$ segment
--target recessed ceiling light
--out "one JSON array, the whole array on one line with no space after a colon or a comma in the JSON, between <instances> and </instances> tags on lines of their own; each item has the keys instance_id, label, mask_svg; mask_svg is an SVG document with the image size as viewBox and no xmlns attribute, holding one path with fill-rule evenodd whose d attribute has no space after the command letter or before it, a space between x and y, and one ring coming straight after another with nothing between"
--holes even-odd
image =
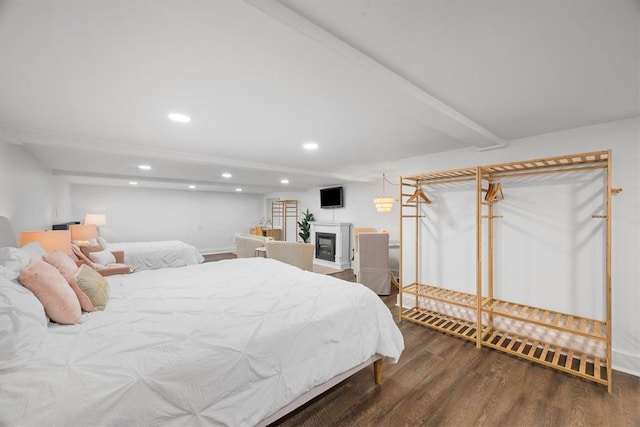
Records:
<instances>
[{"instance_id":1,"label":"recessed ceiling light","mask_svg":"<svg viewBox=\"0 0 640 427\"><path fill-rule=\"evenodd\" d=\"M309 150L315 150L318 148L318 144L314 142L308 142L303 145L304 149Z\"/></svg>"},{"instance_id":2,"label":"recessed ceiling light","mask_svg":"<svg viewBox=\"0 0 640 427\"><path fill-rule=\"evenodd\" d=\"M138 182L134 181L129 181L129 185L138 185Z\"/></svg>"},{"instance_id":3,"label":"recessed ceiling light","mask_svg":"<svg viewBox=\"0 0 640 427\"><path fill-rule=\"evenodd\" d=\"M188 188L191 189L196 189L196 185L189 185Z\"/></svg>"},{"instance_id":4,"label":"recessed ceiling light","mask_svg":"<svg viewBox=\"0 0 640 427\"><path fill-rule=\"evenodd\" d=\"M142 164L138 165L138 167L140 170L150 170L153 168L149 165L145 164Z\"/></svg>"},{"instance_id":5,"label":"recessed ceiling light","mask_svg":"<svg viewBox=\"0 0 640 427\"><path fill-rule=\"evenodd\" d=\"M167 115L169 119L175 122L182 123L187 123L191 121L190 117L184 114L178 113L171 113Z\"/></svg>"},{"instance_id":6,"label":"recessed ceiling light","mask_svg":"<svg viewBox=\"0 0 640 427\"><path fill-rule=\"evenodd\" d=\"M280 183L281 182L283 184L288 184L289 182L289 180L287 179L281 179Z\"/></svg>"},{"instance_id":7,"label":"recessed ceiling light","mask_svg":"<svg viewBox=\"0 0 640 427\"><path fill-rule=\"evenodd\" d=\"M235 191L238 192L242 192L242 188L236 188Z\"/></svg>"},{"instance_id":8,"label":"recessed ceiling light","mask_svg":"<svg viewBox=\"0 0 640 427\"><path fill-rule=\"evenodd\" d=\"M232 177L232 174L230 173L225 173L227 172L223 173L222 172L222 176L223 178L227 178L227 179Z\"/></svg>"}]
</instances>

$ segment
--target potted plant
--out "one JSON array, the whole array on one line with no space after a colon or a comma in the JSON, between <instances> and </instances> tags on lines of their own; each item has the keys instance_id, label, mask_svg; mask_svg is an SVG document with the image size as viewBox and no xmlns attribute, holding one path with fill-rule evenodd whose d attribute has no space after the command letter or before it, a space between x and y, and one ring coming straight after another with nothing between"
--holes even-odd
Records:
<instances>
[{"instance_id":1,"label":"potted plant","mask_svg":"<svg viewBox=\"0 0 640 427\"><path fill-rule=\"evenodd\" d=\"M301 239L303 243L309 243L308 241L310 237L310 222L315 220L314 219L313 215L308 208L302 214L301 221L297 221L300 231L298 234Z\"/></svg>"}]
</instances>

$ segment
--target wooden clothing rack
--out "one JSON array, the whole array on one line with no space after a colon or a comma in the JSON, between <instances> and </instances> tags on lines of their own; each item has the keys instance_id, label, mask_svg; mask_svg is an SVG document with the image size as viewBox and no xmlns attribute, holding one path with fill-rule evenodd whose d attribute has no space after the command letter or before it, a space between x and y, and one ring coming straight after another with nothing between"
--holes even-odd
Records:
<instances>
[{"instance_id":1,"label":"wooden clothing rack","mask_svg":"<svg viewBox=\"0 0 640 427\"><path fill-rule=\"evenodd\" d=\"M272 215L271 226L273 229L273 224L279 220L280 220L282 232L281 240L288 241L290 236L291 228L293 228L293 241L297 241L298 231L298 227L297 223L298 219L298 200L274 200L272 203ZM293 225L291 222L293 219Z\"/></svg>"},{"instance_id":2,"label":"wooden clothing rack","mask_svg":"<svg viewBox=\"0 0 640 427\"><path fill-rule=\"evenodd\" d=\"M457 169L400 177L400 302L399 319L420 324L475 343L478 348L487 347L605 385L610 392L612 387L611 346L611 195L622 190L611 186L611 150ZM504 199L501 181L516 177L563 173L576 173L602 169L605 173L604 198L607 212L592 217L606 220L604 250L604 278L605 314L603 319L593 319L531 306L527 304L494 298L494 220L502 217L494 214L494 205ZM468 293L420 283L419 275L421 256L421 226L429 214L426 204L430 203L429 199L419 195L423 186L448 184L450 186L475 181L475 223L476 227L475 293ZM571 339L558 342L554 335L574 337L593 344L583 348L598 348L602 350L590 352L571 344ZM413 254L415 275L405 272L405 258ZM410 298L416 304L404 308L403 300ZM517 330L501 327L507 323L516 325ZM538 330L536 334L528 334L532 328ZM540 338L540 331L544 332L544 338Z\"/></svg>"}]
</instances>

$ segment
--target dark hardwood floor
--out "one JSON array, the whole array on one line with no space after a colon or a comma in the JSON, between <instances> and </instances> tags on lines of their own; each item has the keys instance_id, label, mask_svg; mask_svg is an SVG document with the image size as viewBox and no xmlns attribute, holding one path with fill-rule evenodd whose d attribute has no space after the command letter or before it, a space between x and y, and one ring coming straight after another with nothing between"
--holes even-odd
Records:
<instances>
[{"instance_id":1,"label":"dark hardwood floor","mask_svg":"<svg viewBox=\"0 0 640 427\"><path fill-rule=\"evenodd\" d=\"M606 387L485 348L479 350L471 343L405 321L398 324L405 340L405 350L397 364L384 363L382 385L374 385L372 368L363 370L274 424L279 426L550 426L640 426L640 378L614 370L612 393L608 393ZM397 319L396 295L381 297ZM348 281L355 279L350 269L333 275ZM224 255L217 259L232 258Z\"/></svg>"},{"instance_id":2,"label":"dark hardwood floor","mask_svg":"<svg viewBox=\"0 0 640 427\"><path fill-rule=\"evenodd\" d=\"M213 254L203 255L204 259L204 262L212 262L221 260L226 259L235 259L236 255L233 253L220 253L218 254Z\"/></svg>"}]
</instances>

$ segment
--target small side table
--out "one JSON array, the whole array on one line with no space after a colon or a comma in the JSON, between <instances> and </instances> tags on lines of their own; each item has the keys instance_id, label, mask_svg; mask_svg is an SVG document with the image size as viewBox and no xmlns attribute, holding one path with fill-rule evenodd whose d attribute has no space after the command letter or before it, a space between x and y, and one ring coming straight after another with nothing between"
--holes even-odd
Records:
<instances>
[{"instance_id":1,"label":"small side table","mask_svg":"<svg viewBox=\"0 0 640 427\"><path fill-rule=\"evenodd\" d=\"M257 247L259 248L255 248L254 253L256 258L257 257L261 257L266 258L266 248L264 247Z\"/></svg>"}]
</instances>

